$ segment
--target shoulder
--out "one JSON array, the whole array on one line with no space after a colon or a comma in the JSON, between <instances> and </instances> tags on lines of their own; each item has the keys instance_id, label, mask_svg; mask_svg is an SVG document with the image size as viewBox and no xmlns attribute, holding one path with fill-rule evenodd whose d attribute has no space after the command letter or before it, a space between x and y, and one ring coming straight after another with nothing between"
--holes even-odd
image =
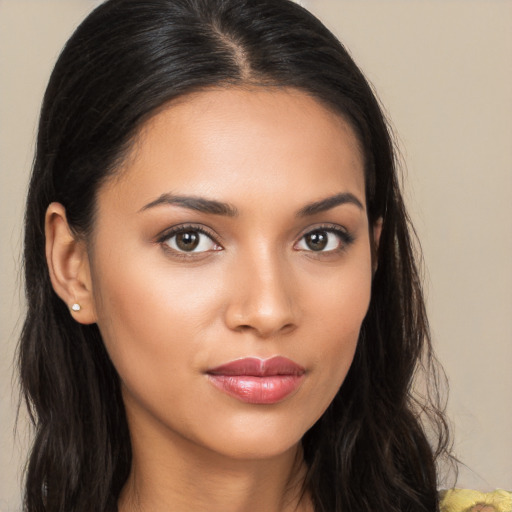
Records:
<instances>
[{"instance_id":1,"label":"shoulder","mask_svg":"<svg viewBox=\"0 0 512 512\"><path fill-rule=\"evenodd\" d=\"M466 489L451 489L440 492L441 504L441 512L512 512L512 493L504 490L498 490L487 493Z\"/></svg>"}]
</instances>

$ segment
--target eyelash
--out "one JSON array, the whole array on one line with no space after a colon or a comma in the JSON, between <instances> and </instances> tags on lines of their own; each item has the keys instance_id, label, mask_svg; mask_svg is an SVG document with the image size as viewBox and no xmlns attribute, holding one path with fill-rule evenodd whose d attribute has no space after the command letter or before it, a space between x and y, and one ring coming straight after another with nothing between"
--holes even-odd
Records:
<instances>
[{"instance_id":1,"label":"eyelash","mask_svg":"<svg viewBox=\"0 0 512 512\"><path fill-rule=\"evenodd\" d=\"M188 258L197 257L209 251L196 252L192 252L181 251L171 248L167 242L172 238L177 235L188 232L195 232L200 233L206 236L216 245L221 248L214 250L218 251L222 250L222 246L218 243L214 234L200 225L188 224L190 225L182 225L174 227L166 231L158 237L156 241L167 251L172 253L174 257ZM302 250L315 255L322 255L338 253L347 249L354 241L355 237L346 230L334 225L319 225L309 229L300 236L297 242L294 243L294 247L307 236L317 232L326 232L336 235L340 240L341 247L327 251Z\"/></svg>"},{"instance_id":2,"label":"eyelash","mask_svg":"<svg viewBox=\"0 0 512 512\"><path fill-rule=\"evenodd\" d=\"M314 255L318 256L338 253L346 250L355 240L355 236L340 226L329 224L322 225L319 225L312 228L308 228L300 237L294 245L295 245L301 241L307 236L317 232L327 232L336 235L340 241L340 247L327 251L321 251L305 250L303 251L309 253L310 256Z\"/></svg>"},{"instance_id":3,"label":"eyelash","mask_svg":"<svg viewBox=\"0 0 512 512\"><path fill-rule=\"evenodd\" d=\"M199 252L189 252L176 250L169 246L168 241L175 236L189 232L195 232L200 233L206 236L217 246L221 247L217 241L215 235L202 226L190 224L188 225L182 225L174 227L166 231L157 238L157 242L165 249L163 250L170 252L174 257L183 258L190 258L197 257L209 251ZM217 251L222 249L216 249Z\"/></svg>"}]
</instances>

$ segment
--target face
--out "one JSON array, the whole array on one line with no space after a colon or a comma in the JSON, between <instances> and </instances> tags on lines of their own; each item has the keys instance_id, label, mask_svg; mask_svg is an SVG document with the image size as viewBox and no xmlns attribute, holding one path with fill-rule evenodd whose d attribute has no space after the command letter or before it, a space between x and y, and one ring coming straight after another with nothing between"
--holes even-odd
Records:
<instances>
[{"instance_id":1,"label":"face","mask_svg":"<svg viewBox=\"0 0 512 512\"><path fill-rule=\"evenodd\" d=\"M157 436L234 458L272 457L292 448L323 413L341 386L352 361L359 331L369 303L372 268L362 159L356 137L345 121L302 92L282 89L228 89L212 90L188 96L155 115L142 129L124 166L99 190L97 219L90 251L90 270L96 318L109 354L120 376L130 428L141 435Z\"/></svg>"}]
</instances>

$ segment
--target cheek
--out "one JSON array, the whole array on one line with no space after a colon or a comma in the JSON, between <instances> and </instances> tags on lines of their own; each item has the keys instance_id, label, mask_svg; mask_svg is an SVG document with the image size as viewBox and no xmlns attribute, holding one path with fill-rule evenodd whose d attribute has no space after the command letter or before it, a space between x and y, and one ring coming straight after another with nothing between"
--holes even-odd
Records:
<instances>
[{"instance_id":1,"label":"cheek","mask_svg":"<svg viewBox=\"0 0 512 512\"><path fill-rule=\"evenodd\" d=\"M308 304L305 309L310 311L310 315L315 318L322 327L326 337L335 340L338 336L338 339L357 337L360 327L368 309L371 293L371 259L367 243L360 243L344 264L331 271L327 270L316 283L312 281L305 284L305 300ZM337 347L337 343L333 343L333 348Z\"/></svg>"},{"instance_id":2,"label":"cheek","mask_svg":"<svg viewBox=\"0 0 512 512\"><path fill-rule=\"evenodd\" d=\"M368 251L358 251L358 257L354 257L346 266L340 267L338 271L330 273L329 277L317 283L324 285L314 287L310 284L306 287L310 292L307 299L306 313L308 334L304 338L304 349L313 352L312 374L317 376L314 393L318 400L318 414L322 414L337 393L345 378L352 363L358 341L361 326L368 309L371 295L371 261Z\"/></svg>"},{"instance_id":3,"label":"cheek","mask_svg":"<svg viewBox=\"0 0 512 512\"><path fill-rule=\"evenodd\" d=\"M218 309L215 282L210 279L206 280L194 269L187 272L172 271L172 267L147 252L141 251L136 254L125 253L117 257L100 255L93 269L93 284L99 327L108 352L122 380L131 388L155 386L163 391L163 385L167 380L156 383L158 376L178 375L185 368L195 366L204 348L200 334L212 321L213 312ZM181 382L177 378L174 383Z\"/></svg>"}]
</instances>

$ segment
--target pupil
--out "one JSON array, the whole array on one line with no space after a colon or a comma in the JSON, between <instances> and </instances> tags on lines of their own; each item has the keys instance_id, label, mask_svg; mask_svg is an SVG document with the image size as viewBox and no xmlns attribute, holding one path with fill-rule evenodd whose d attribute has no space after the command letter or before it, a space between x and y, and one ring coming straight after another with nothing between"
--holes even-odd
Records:
<instances>
[{"instance_id":1,"label":"pupil","mask_svg":"<svg viewBox=\"0 0 512 512\"><path fill-rule=\"evenodd\" d=\"M327 232L323 231L316 231L306 236L306 243L309 248L314 251L320 251L324 249L327 245L328 240L328 236Z\"/></svg>"},{"instance_id":2,"label":"pupil","mask_svg":"<svg viewBox=\"0 0 512 512\"><path fill-rule=\"evenodd\" d=\"M178 234L176 238L176 243L178 247L182 250L187 251L191 251L195 249L199 243L199 235L195 232L190 231Z\"/></svg>"}]
</instances>

